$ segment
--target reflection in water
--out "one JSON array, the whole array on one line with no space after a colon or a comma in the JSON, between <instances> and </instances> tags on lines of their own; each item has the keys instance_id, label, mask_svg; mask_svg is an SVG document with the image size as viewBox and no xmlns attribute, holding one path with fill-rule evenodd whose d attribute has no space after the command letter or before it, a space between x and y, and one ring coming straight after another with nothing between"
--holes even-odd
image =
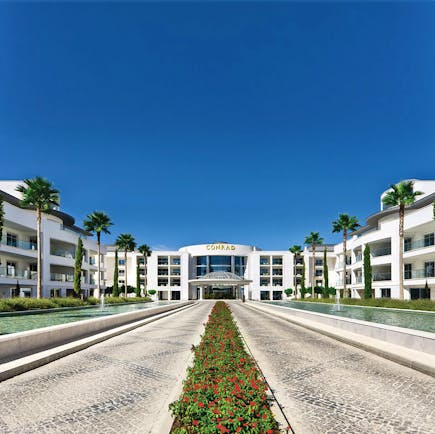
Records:
<instances>
[{"instance_id":1,"label":"reflection in water","mask_svg":"<svg viewBox=\"0 0 435 434\"><path fill-rule=\"evenodd\" d=\"M406 310L364 307L347 305L342 305L342 310L338 311L334 309L334 304L307 302L293 302L266 302L268 303L298 309L333 315L343 317L379 323L388 325L401 327L430 332L435 332L435 312L425 312Z\"/></svg>"},{"instance_id":2,"label":"reflection in water","mask_svg":"<svg viewBox=\"0 0 435 434\"><path fill-rule=\"evenodd\" d=\"M12 315L4 314L0 315L0 335L13 333L35 329L45 327L101 317L143 309L166 305L172 302L160 302L137 303L125 305L117 305L111 306L105 305L104 311L100 310L99 306L89 308L64 310L56 312L48 312L42 313L40 312L32 314L27 313L23 315Z\"/></svg>"}]
</instances>

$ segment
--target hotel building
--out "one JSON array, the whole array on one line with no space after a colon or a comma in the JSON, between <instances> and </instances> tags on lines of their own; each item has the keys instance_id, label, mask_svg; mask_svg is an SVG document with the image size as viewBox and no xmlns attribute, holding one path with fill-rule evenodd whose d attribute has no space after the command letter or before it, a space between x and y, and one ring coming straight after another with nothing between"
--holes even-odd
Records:
<instances>
[{"instance_id":1,"label":"hotel building","mask_svg":"<svg viewBox=\"0 0 435 434\"><path fill-rule=\"evenodd\" d=\"M73 217L57 209L53 209L50 214L42 213L41 231L42 265L42 297L59 296L63 297L73 294L73 281L75 254L79 236L83 241L85 252L82 269L82 292L85 297L93 294L97 279L97 244L86 231L76 226ZM21 195L15 188L23 182L17 181L0 181L0 193L2 197L4 213L2 235L0 246L0 299L13 296L36 297L37 245L36 222L36 215L34 210L22 208L20 204Z\"/></svg>"},{"instance_id":2,"label":"hotel building","mask_svg":"<svg viewBox=\"0 0 435 434\"><path fill-rule=\"evenodd\" d=\"M304 261L305 265L305 286L310 287L313 266L316 286L324 286L324 248L327 252L329 286L341 289L345 278L354 299L363 296L363 252L366 245L370 245L373 280L372 286L376 297L399 298L398 207L388 208L382 205L382 198L388 190L381 195L381 210L368 218L365 225L349 236L346 255L342 249L342 244L317 246L314 263L310 246L306 247L298 257L286 250L266 251L254 246L219 242L187 246L171 251L155 251L145 260L139 252L129 252L127 256L127 276L123 251L118 254L118 284L136 286L138 267L141 288L157 290L155 298L165 300L201 299L211 297L232 297L256 300L279 300L285 297L285 288L300 288ZM43 296L66 296L72 293L74 259L78 238L82 237L86 253L82 269L82 288L85 296L92 295L96 285L97 263L97 245L91 235L75 225L73 217L54 208L51 213L42 215ZM15 191L19 181L0 181L0 193L3 198L5 212L0 252L0 297L9 297L19 292L19 296L36 296L36 222L35 211L20 207L20 193ZM404 290L406 299L427 298L435 299L435 224L434 217L435 181L414 180L414 188L424 193L405 211ZM102 247L102 282L109 287L113 286L115 250L113 246ZM347 265L347 273L345 277L343 267L344 259Z\"/></svg>"},{"instance_id":3,"label":"hotel building","mask_svg":"<svg viewBox=\"0 0 435 434\"><path fill-rule=\"evenodd\" d=\"M302 261L305 261L305 286L310 287L313 266L316 286L324 286L323 266L324 248L327 252L329 286L342 289L344 280L343 261L347 261L347 286L354 298L361 298L364 286L363 273L363 252L366 244L370 245L373 281L372 286L376 297L399 298L398 248L399 244L398 225L398 208L386 208L382 203L386 190L381 196L381 211L369 217L365 226L354 232L348 239L346 256L343 252L342 244L317 246L313 265L311 247L306 247L300 256L296 257L288 251L264 251L258 247L220 242L182 247L178 250L153 252L146 264L138 252L128 253L128 276L125 276L123 253L119 254L119 284L123 285L127 279L128 285L136 286L136 266L139 262L141 273L141 285L157 291L156 298L167 300L203 299L212 295L242 297L255 300L279 300L285 297L284 289L300 287L302 276ZM428 298L435 299L435 245L434 241L435 229L434 213L435 181L414 180L414 189L423 192L412 206L406 208L405 217L404 275L405 299ZM107 286L113 286L114 246L106 250Z\"/></svg>"}]
</instances>

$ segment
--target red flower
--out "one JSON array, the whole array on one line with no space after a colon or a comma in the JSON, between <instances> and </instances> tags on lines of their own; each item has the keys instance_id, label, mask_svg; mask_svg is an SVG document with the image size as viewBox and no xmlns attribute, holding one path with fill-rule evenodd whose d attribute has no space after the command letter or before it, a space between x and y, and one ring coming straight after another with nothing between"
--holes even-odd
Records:
<instances>
[{"instance_id":1,"label":"red flower","mask_svg":"<svg viewBox=\"0 0 435 434\"><path fill-rule=\"evenodd\" d=\"M198 426L199 424L199 420L193 420L192 423L194 426Z\"/></svg>"},{"instance_id":2,"label":"red flower","mask_svg":"<svg viewBox=\"0 0 435 434\"><path fill-rule=\"evenodd\" d=\"M198 408L199 407L203 408L204 406L205 405L201 402L199 402L198 404Z\"/></svg>"}]
</instances>

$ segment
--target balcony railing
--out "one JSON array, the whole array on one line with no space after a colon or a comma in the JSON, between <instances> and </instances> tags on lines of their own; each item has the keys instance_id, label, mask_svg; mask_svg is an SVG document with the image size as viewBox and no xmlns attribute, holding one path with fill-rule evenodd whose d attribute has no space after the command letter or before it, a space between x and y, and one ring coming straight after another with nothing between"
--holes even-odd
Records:
<instances>
[{"instance_id":1,"label":"balcony railing","mask_svg":"<svg viewBox=\"0 0 435 434\"><path fill-rule=\"evenodd\" d=\"M382 247L384 248L373 249L371 252L372 257L376 257L390 255L391 253L391 247Z\"/></svg>"},{"instance_id":2,"label":"balcony railing","mask_svg":"<svg viewBox=\"0 0 435 434\"><path fill-rule=\"evenodd\" d=\"M89 257L89 265L92 265L93 266L97 264L97 260L93 257Z\"/></svg>"},{"instance_id":3,"label":"balcony railing","mask_svg":"<svg viewBox=\"0 0 435 434\"><path fill-rule=\"evenodd\" d=\"M404 279L409 279L426 278L435 277L435 271L432 267L427 269L418 269L404 272Z\"/></svg>"},{"instance_id":4,"label":"balcony railing","mask_svg":"<svg viewBox=\"0 0 435 434\"><path fill-rule=\"evenodd\" d=\"M359 254L355 255L355 262L359 262L362 261L362 254Z\"/></svg>"},{"instance_id":5,"label":"balcony railing","mask_svg":"<svg viewBox=\"0 0 435 434\"><path fill-rule=\"evenodd\" d=\"M355 279L355 283L358 284L362 283L362 276L356 276Z\"/></svg>"},{"instance_id":6,"label":"balcony railing","mask_svg":"<svg viewBox=\"0 0 435 434\"><path fill-rule=\"evenodd\" d=\"M434 246L434 240L432 239L420 239L410 242L405 242L404 246L404 250L405 252L417 249Z\"/></svg>"},{"instance_id":7,"label":"balcony railing","mask_svg":"<svg viewBox=\"0 0 435 434\"><path fill-rule=\"evenodd\" d=\"M51 281L62 282L73 282L74 280L74 275L72 274L55 273L51 273L50 275L50 279Z\"/></svg>"},{"instance_id":8,"label":"balcony railing","mask_svg":"<svg viewBox=\"0 0 435 434\"><path fill-rule=\"evenodd\" d=\"M9 267L0 267L0 277L5 277L14 279L19 278L34 280L36 280L37 276L37 272L35 271L25 270L21 270Z\"/></svg>"},{"instance_id":9,"label":"balcony railing","mask_svg":"<svg viewBox=\"0 0 435 434\"><path fill-rule=\"evenodd\" d=\"M8 239L4 236L1 241L1 244L11 247L13 247L28 250L37 250L37 243L18 239L14 240Z\"/></svg>"},{"instance_id":10,"label":"balcony railing","mask_svg":"<svg viewBox=\"0 0 435 434\"><path fill-rule=\"evenodd\" d=\"M50 253L52 255L66 258L70 259L74 259L75 257L75 251L68 250L59 248L51 248Z\"/></svg>"},{"instance_id":11,"label":"balcony railing","mask_svg":"<svg viewBox=\"0 0 435 434\"><path fill-rule=\"evenodd\" d=\"M390 281L391 279L391 272L377 272L373 273L373 281Z\"/></svg>"}]
</instances>

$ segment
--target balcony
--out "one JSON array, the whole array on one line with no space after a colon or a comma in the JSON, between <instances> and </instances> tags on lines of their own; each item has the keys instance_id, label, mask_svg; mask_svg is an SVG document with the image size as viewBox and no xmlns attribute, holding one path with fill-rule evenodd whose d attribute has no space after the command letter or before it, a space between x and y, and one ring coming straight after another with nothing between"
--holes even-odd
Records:
<instances>
[{"instance_id":1,"label":"balcony","mask_svg":"<svg viewBox=\"0 0 435 434\"><path fill-rule=\"evenodd\" d=\"M404 279L412 279L427 278L431 278L435 277L435 272L434 268L421 268L423 269L409 270L405 270L404 275Z\"/></svg>"},{"instance_id":2,"label":"balcony","mask_svg":"<svg viewBox=\"0 0 435 434\"><path fill-rule=\"evenodd\" d=\"M391 247L389 246L390 247L373 248L375 249L371 250L371 256L374 257L384 256L391 255Z\"/></svg>"},{"instance_id":3,"label":"balcony","mask_svg":"<svg viewBox=\"0 0 435 434\"><path fill-rule=\"evenodd\" d=\"M59 248L53 248L53 246L50 250L50 254L54 256L65 257L63 258L74 259L75 257L75 251Z\"/></svg>"},{"instance_id":4,"label":"balcony","mask_svg":"<svg viewBox=\"0 0 435 434\"><path fill-rule=\"evenodd\" d=\"M21 270L10 267L0 267L0 277L4 277L14 279L20 278L25 279L36 280L37 278L37 272L35 271L25 270Z\"/></svg>"},{"instance_id":5,"label":"balcony","mask_svg":"<svg viewBox=\"0 0 435 434\"><path fill-rule=\"evenodd\" d=\"M74 276L73 274L55 273L50 273L50 279L51 281L62 282L73 282L74 280ZM83 279L82 277L82 283L84 283Z\"/></svg>"},{"instance_id":6,"label":"balcony","mask_svg":"<svg viewBox=\"0 0 435 434\"><path fill-rule=\"evenodd\" d=\"M355 284L361 284L362 282L362 276L359 275L355 277Z\"/></svg>"},{"instance_id":7,"label":"balcony","mask_svg":"<svg viewBox=\"0 0 435 434\"><path fill-rule=\"evenodd\" d=\"M5 237L3 237L0 243L6 246L18 248L26 250L37 250L37 245L35 242L27 241L19 239L12 239Z\"/></svg>"},{"instance_id":8,"label":"balcony","mask_svg":"<svg viewBox=\"0 0 435 434\"><path fill-rule=\"evenodd\" d=\"M434 241L434 237L425 237L427 238L420 239L413 241L409 241L405 240L404 249L405 253L406 252L427 247L430 247L435 245Z\"/></svg>"},{"instance_id":9,"label":"balcony","mask_svg":"<svg viewBox=\"0 0 435 434\"><path fill-rule=\"evenodd\" d=\"M355 255L355 262L359 262L362 261L362 254L359 254Z\"/></svg>"},{"instance_id":10,"label":"balcony","mask_svg":"<svg viewBox=\"0 0 435 434\"><path fill-rule=\"evenodd\" d=\"M391 272L374 272L372 277L373 281L390 281L391 279Z\"/></svg>"}]
</instances>

